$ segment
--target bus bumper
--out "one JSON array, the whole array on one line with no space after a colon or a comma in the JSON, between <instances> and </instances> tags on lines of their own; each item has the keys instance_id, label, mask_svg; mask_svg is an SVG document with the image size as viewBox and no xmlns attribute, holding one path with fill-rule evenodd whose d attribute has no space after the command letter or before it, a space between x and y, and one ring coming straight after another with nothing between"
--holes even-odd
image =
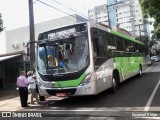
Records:
<instances>
[{"instance_id":1,"label":"bus bumper","mask_svg":"<svg viewBox=\"0 0 160 120\"><path fill-rule=\"evenodd\" d=\"M77 96L88 95L92 95L97 94L97 88L96 81L92 81L94 82L91 82L85 85L81 86L74 87L58 88L47 88L43 86L40 86L39 89L39 94L42 96L55 96L60 93L62 93L66 95L67 96Z\"/></svg>"}]
</instances>

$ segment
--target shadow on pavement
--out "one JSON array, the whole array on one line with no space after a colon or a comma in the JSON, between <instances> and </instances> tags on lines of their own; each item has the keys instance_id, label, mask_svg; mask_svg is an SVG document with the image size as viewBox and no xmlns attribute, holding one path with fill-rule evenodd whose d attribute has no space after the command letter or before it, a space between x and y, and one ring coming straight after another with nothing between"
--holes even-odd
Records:
<instances>
[{"instance_id":1,"label":"shadow on pavement","mask_svg":"<svg viewBox=\"0 0 160 120\"><path fill-rule=\"evenodd\" d=\"M11 89L9 90L0 90L0 101L6 100L9 99L14 98L19 96L19 92L18 91L14 89L15 90Z\"/></svg>"}]
</instances>

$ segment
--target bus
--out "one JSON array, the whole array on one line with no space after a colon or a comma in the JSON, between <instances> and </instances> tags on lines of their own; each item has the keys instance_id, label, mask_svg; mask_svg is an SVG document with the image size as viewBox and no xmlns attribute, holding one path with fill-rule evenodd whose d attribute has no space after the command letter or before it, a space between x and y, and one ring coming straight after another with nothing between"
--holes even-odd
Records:
<instances>
[{"instance_id":1,"label":"bus","mask_svg":"<svg viewBox=\"0 0 160 120\"><path fill-rule=\"evenodd\" d=\"M95 95L110 88L113 93L117 90L117 86L122 82L135 75L142 76L142 71L146 68L145 55L145 47L143 43L132 38L119 33L99 24L88 21L87 22L79 23L61 27L50 30L39 34L38 39L37 45L36 62L36 75L37 77L39 94L42 96L48 96L69 97L74 96ZM49 59L52 59L53 64L49 64Z\"/></svg>"}]
</instances>

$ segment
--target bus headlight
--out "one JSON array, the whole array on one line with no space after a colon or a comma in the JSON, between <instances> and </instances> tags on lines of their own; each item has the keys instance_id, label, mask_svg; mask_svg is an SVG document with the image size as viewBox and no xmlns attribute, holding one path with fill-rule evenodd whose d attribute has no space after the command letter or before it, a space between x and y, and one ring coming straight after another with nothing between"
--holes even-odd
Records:
<instances>
[{"instance_id":1,"label":"bus headlight","mask_svg":"<svg viewBox=\"0 0 160 120\"><path fill-rule=\"evenodd\" d=\"M88 84L90 82L92 74L90 73L88 73L83 81L82 80L81 86Z\"/></svg>"}]
</instances>

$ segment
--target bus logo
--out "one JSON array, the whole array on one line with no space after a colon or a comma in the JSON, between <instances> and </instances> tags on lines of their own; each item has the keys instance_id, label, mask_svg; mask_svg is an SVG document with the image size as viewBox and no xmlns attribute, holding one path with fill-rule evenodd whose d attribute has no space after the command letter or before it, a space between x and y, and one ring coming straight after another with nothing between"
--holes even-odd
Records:
<instances>
[{"instance_id":1,"label":"bus logo","mask_svg":"<svg viewBox=\"0 0 160 120\"><path fill-rule=\"evenodd\" d=\"M61 83L58 83L58 86L61 87Z\"/></svg>"}]
</instances>

